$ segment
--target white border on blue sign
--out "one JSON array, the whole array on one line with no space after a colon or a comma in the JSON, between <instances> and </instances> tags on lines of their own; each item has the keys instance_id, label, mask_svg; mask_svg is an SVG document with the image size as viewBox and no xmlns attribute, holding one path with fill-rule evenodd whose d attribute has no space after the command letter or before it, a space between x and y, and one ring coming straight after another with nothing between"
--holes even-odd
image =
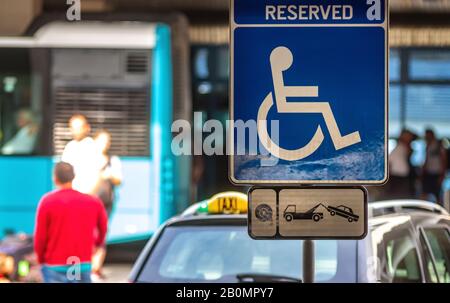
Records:
<instances>
[{"instance_id":1,"label":"white border on blue sign","mask_svg":"<svg viewBox=\"0 0 450 303\"><path fill-rule=\"evenodd\" d=\"M379 24L238 24L235 22L234 11L234 0L230 0L230 13L229 17L230 27L230 79L229 96L230 100L229 104L230 120L228 141L229 153L229 178L231 182L237 185L260 185L287 184L326 184L331 185L335 184L344 185L346 184L351 185L380 185L385 184L388 180L388 123L389 101L389 46L389 0L385 0L385 15L384 22ZM234 171L234 153L235 149L234 144L234 30L240 27L350 27L371 27L378 26L384 28L385 32L385 67L386 72L385 77L385 129L384 133L385 141L385 153L384 178L381 180L239 180L235 178Z\"/></svg>"}]
</instances>

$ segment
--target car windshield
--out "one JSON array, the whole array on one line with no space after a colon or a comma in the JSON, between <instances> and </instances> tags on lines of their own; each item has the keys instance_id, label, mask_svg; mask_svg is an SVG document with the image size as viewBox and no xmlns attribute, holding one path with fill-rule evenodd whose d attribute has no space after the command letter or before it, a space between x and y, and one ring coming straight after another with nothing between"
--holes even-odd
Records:
<instances>
[{"instance_id":1,"label":"car windshield","mask_svg":"<svg viewBox=\"0 0 450 303\"><path fill-rule=\"evenodd\" d=\"M238 282L238 275L245 274L289 277L295 279L302 279L302 241L288 240L279 241L261 240L254 240L249 237L245 226L178 226L166 228L151 253L138 278L138 282ZM356 241L315 241L315 281L327 281L356 282Z\"/></svg>"}]
</instances>

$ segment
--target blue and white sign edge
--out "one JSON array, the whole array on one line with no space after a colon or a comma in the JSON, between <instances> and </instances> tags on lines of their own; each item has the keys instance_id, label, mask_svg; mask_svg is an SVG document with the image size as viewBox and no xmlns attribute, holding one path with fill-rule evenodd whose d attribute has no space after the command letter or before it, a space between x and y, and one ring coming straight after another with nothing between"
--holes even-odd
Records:
<instances>
[{"instance_id":1,"label":"blue and white sign edge","mask_svg":"<svg viewBox=\"0 0 450 303\"><path fill-rule=\"evenodd\" d=\"M234 4L235 0L230 0L229 29L230 27L230 47L229 51L230 61L229 107L230 120L229 127L228 143L229 159L228 165L229 169L228 178L234 185L281 185L306 184L351 185L383 185L389 180L388 167L388 139L389 125L388 121L389 105L389 56L390 52L389 45L389 0L385 0L384 11L384 22L379 24L288 24L284 25L276 24L237 24L235 20L235 13ZM284 27L347 27L352 26L357 27L376 26L384 28L385 44L385 99L384 156L384 178L380 180L287 180L248 180L238 179L235 177L234 162L234 155L235 151L234 118L234 31L240 27Z\"/></svg>"}]
</instances>

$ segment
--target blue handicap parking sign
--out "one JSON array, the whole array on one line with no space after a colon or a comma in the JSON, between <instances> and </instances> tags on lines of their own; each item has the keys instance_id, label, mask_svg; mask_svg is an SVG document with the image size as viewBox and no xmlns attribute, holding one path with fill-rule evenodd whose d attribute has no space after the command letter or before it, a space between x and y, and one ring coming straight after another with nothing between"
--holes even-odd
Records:
<instances>
[{"instance_id":1,"label":"blue handicap parking sign","mask_svg":"<svg viewBox=\"0 0 450 303\"><path fill-rule=\"evenodd\" d=\"M231 121L231 135L230 178L236 184L311 183L338 183L379 184L384 183L387 177L387 98L388 94L387 57L387 3L383 0L233 0L231 4Z\"/></svg>"}]
</instances>

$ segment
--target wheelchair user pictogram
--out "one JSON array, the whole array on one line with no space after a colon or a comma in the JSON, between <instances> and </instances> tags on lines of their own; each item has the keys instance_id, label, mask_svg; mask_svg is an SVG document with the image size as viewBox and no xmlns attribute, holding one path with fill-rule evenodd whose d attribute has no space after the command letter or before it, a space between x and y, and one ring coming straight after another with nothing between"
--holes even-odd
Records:
<instances>
[{"instance_id":1,"label":"wheelchair user pictogram","mask_svg":"<svg viewBox=\"0 0 450 303\"><path fill-rule=\"evenodd\" d=\"M278 113L320 113L324 117L325 123L331 137L335 149L339 150L361 142L360 135L358 131L342 136L332 110L329 102L287 102L287 97L319 97L319 86L285 86L283 76L283 72L289 69L293 63L293 56L291 51L287 47L281 46L272 50L270 57L270 62L274 88L274 93L270 92L263 101L258 111L257 122L258 133L261 143L271 154L280 159L291 161L301 160L311 155L320 147L324 140L324 135L320 124L311 139L306 145L300 148L292 150L282 148L270 138L267 126L267 117L275 98L276 108Z\"/></svg>"}]
</instances>

